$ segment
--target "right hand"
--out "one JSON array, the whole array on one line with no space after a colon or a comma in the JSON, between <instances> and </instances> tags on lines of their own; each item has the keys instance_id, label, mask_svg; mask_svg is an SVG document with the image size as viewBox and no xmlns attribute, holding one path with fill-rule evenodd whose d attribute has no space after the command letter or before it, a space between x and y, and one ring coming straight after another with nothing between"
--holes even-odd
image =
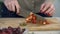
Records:
<instances>
[{"instance_id":1,"label":"right hand","mask_svg":"<svg viewBox=\"0 0 60 34\"><path fill-rule=\"evenodd\" d=\"M4 3L8 10L15 12L15 9L16 9L17 13L16 11L17 15L20 11L21 7L19 5L17 0L4 0ZM15 7L16 7L16 8L15 8Z\"/></svg>"}]
</instances>

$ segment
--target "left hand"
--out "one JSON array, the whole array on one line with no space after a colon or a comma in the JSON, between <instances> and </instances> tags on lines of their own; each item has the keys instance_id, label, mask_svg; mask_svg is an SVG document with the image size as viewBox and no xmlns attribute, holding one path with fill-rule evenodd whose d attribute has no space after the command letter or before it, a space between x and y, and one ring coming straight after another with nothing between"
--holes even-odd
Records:
<instances>
[{"instance_id":1,"label":"left hand","mask_svg":"<svg viewBox=\"0 0 60 34\"><path fill-rule=\"evenodd\" d=\"M51 16L54 14L55 8L53 4L51 3L43 3L41 6L40 10L41 12L39 13L42 13L46 15Z\"/></svg>"},{"instance_id":2,"label":"left hand","mask_svg":"<svg viewBox=\"0 0 60 34\"><path fill-rule=\"evenodd\" d=\"M4 0L4 3L8 10L15 12L16 11L17 14L21 13L20 12L21 7L18 2L18 0ZM17 10L15 10L15 9L16 9Z\"/></svg>"}]
</instances>

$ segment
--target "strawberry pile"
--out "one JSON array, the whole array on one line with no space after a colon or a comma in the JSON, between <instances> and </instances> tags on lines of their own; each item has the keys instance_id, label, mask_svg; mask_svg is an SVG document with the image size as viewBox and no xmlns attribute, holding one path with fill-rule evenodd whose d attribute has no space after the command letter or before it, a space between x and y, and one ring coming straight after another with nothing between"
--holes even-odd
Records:
<instances>
[{"instance_id":1,"label":"strawberry pile","mask_svg":"<svg viewBox=\"0 0 60 34\"><path fill-rule=\"evenodd\" d=\"M26 30L25 29L21 29L20 27L15 28L10 27L6 28L0 29L0 34L24 34L22 33Z\"/></svg>"}]
</instances>

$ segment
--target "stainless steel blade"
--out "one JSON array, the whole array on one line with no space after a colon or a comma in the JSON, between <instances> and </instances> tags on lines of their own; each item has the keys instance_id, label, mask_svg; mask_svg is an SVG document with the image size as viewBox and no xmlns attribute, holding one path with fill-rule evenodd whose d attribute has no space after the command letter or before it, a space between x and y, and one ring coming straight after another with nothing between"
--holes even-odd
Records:
<instances>
[{"instance_id":1,"label":"stainless steel blade","mask_svg":"<svg viewBox=\"0 0 60 34\"><path fill-rule=\"evenodd\" d=\"M31 11L28 11L27 9L27 11L23 9L22 8L19 15L25 17L26 19L29 15ZM45 18L41 16L34 13L34 14L37 18L38 22L40 20L44 21L45 19Z\"/></svg>"}]
</instances>

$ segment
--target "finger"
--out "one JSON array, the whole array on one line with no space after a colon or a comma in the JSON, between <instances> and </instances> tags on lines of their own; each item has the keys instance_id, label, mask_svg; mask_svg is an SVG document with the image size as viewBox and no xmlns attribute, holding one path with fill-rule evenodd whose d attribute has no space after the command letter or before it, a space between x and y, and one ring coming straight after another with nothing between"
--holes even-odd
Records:
<instances>
[{"instance_id":1,"label":"finger","mask_svg":"<svg viewBox=\"0 0 60 34\"><path fill-rule=\"evenodd\" d=\"M17 1L15 5L16 6L17 12L16 11L17 14L20 13L20 7Z\"/></svg>"},{"instance_id":2,"label":"finger","mask_svg":"<svg viewBox=\"0 0 60 34\"><path fill-rule=\"evenodd\" d=\"M51 12L49 12L50 16L52 16L55 12L55 10L51 10Z\"/></svg>"},{"instance_id":3,"label":"finger","mask_svg":"<svg viewBox=\"0 0 60 34\"><path fill-rule=\"evenodd\" d=\"M20 11L20 8L16 5L17 13L16 11L17 15Z\"/></svg>"},{"instance_id":4,"label":"finger","mask_svg":"<svg viewBox=\"0 0 60 34\"><path fill-rule=\"evenodd\" d=\"M50 11L54 9L53 5L44 13L46 14L50 12Z\"/></svg>"},{"instance_id":5,"label":"finger","mask_svg":"<svg viewBox=\"0 0 60 34\"><path fill-rule=\"evenodd\" d=\"M48 16L52 16L53 15L55 10L52 10L48 13L47 14Z\"/></svg>"},{"instance_id":6,"label":"finger","mask_svg":"<svg viewBox=\"0 0 60 34\"><path fill-rule=\"evenodd\" d=\"M6 2L4 2L5 5L8 10L9 10L9 4L6 4Z\"/></svg>"},{"instance_id":7,"label":"finger","mask_svg":"<svg viewBox=\"0 0 60 34\"><path fill-rule=\"evenodd\" d=\"M12 11L12 7L11 3L8 3L8 6L7 6L10 11Z\"/></svg>"},{"instance_id":8,"label":"finger","mask_svg":"<svg viewBox=\"0 0 60 34\"><path fill-rule=\"evenodd\" d=\"M53 9L50 13L50 14L54 13L53 14L55 13L55 9Z\"/></svg>"},{"instance_id":9,"label":"finger","mask_svg":"<svg viewBox=\"0 0 60 34\"><path fill-rule=\"evenodd\" d=\"M16 5L12 4L12 11L15 12L15 6Z\"/></svg>"},{"instance_id":10,"label":"finger","mask_svg":"<svg viewBox=\"0 0 60 34\"><path fill-rule=\"evenodd\" d=\"M45 12L50 6L50 4L48 4L43 8L42 12Z\"/></svg>"},{"instance_id":11,"label":"finger","mask_svg":"<svg viewBox=\"0 0 60 34\"><path fill-rule=\"evenodd\" d=\"M44 8L45 4L46 3L42 4L40 10L42 10Z\"/></svg>"},{"instance_id":12,"label":"finger","mask_svg":"<svg viewBox=\"0 0 60 34\"><path fill-rule=\"evenodd\" d=\"M8 10L13 11L13 5L14 7L13 2L12 0L11 0L4 0L4 3Z\"/></svg>"}]
</instances>

